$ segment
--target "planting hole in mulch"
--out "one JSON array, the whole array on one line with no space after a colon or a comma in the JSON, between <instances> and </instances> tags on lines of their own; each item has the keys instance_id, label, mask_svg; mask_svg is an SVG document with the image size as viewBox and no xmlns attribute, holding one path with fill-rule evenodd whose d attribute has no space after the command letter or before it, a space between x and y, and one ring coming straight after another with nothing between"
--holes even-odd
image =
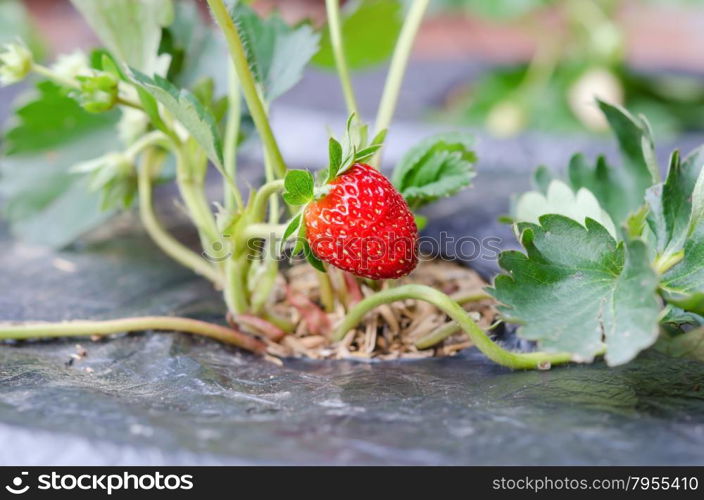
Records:
<instances>
[{"instance_id":1,"label":"planting hole in mulch","mask_svg":"<svg viewBox=\"0 0 704 500\"><path fill-rule=\"evenodd\" d=\"M357 328L347 333L343 341L332 343L331 334L349 308L374 292L375 283L360 281L333 268L328 274L329 283L346 299L346 303L335 302L332 312L324 312L321 297L321 283L327 278L309 265L303 263L294 265L279 276L273 303L268 309L274 317L291 321L295 326L293 333L287 334L272 324L247 315L240 316L233 321L238 328L266 338L269 354L277 358L292 357L305 357L313 359L373 359L386 360L450 356L472 345L467 336L442 312L434 306L425 302L410 299L380 306L367 314ZM436 260L421 262L411 275L383 286L398 286L411 283L427 285L446 293L461 304L472 318L484 329L489 328L497 316L495 301L483 291L487 284L474 270L457 263ZM432 337L450 335L439 342Z\"/></svg>"}]
</instances>

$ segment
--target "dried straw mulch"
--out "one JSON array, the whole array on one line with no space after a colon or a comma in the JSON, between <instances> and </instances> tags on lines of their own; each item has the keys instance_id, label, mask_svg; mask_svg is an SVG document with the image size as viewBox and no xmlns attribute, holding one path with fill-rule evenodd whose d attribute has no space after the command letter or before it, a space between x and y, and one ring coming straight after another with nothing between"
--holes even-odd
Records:
<instances>
[{"instance_id":1,"label":"dried straw mulch","mask_svg":"<svg viewBox=\"0 0 704 500\"><path fill-rule=\"evenodd\" d=\"M293 357L306 357L316 359L381 359L420 358L438 356L450 356L471 345L467 336L459 331L431 348L419 349L417 342L448 323L450 319L435 307L423 301L407 300L381 306L368 314L357 328L347 334L343 341L333 344L330 339L333 329L341 320L346 310L364 297L373 293L372 283L361 282L335 269L329 273L330 282L337 291L342 291L343 300L336 303L332 312L326 314L321 307L319 274L307 264L297 264L288 269L278 280L274 300L267 312L292 320L296 327L294 333L284 335L282 331L262 324L253 318L243 328L266 338L269 354L276 358ZM421 262L411 275L398 281L394 286L410 283L425 284L442 291L459 301L481 328L488 329L496 317L495 301L482 291L486 284L477 273L468 268L455 263L440 261ZM244 323L238 320L241 329Z\"/></svg>"}]
</instances>

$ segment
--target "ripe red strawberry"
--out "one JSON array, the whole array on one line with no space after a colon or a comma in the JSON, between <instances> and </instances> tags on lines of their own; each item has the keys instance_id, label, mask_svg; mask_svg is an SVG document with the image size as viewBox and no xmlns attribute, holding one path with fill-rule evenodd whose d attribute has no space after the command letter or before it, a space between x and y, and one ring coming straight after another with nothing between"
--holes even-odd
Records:
<instances>
[{"instance_id":1,"label":"ripe red strawberry","mask_svg":"<svg viewBox=\"0 0 704 500\"><path fill-rule=\"evenodd\" d=\"M404 199L387 178L369 165L358 163L329 183L330 191L319 200L312 201L305 210L304 219L308 241L313 252L319 259L356 275L373 279L384 279L399 278L411 272L417 264L417 250L418 232L414 217Z\"/></svg>"}]
</instances>

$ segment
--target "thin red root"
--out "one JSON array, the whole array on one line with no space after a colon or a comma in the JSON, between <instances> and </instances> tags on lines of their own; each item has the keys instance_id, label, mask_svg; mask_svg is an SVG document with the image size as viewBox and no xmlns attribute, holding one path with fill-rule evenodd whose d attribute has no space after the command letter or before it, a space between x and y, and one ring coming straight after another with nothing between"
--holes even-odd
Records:
<instances>
[{"instance_id":1,"label":"thin red root","mask_svg":"<svg viewBox=\"0 0 704 500\"><path fill-rule=\"evenodd\" d=\"M257 332L263 335L270 340L274 342L277 342L287 334L284 331L275 325L257 316L249 314L240 314L233 317L232 319L234 323L252 328Z\"/></svg>"},{"instance_id":2,"label":"thin red root","mask_svg":"<svg viewBox=\"0 0 704 500\"><path fill-rule=\"evenodd\" d=\"M359 302L363 299L363 295L358 282L355 276L347 272L343 272L343 276L347 290L348 294L348 306L352 306Z\"/></svg>"},{"instance_id":3,"label":"thin red root","mask_svg":"<svg viewBox=\"0 0 704 500\"><path fill-rule=\"evenodd\" d=\"M287 287L287 300L289 304L296 308L306 324L307 330L312 335L325 335L330 334L332 327L329 316L323 310L310 300L302 293L294 291L291 287Z\"/></svg>"}]
</instances>

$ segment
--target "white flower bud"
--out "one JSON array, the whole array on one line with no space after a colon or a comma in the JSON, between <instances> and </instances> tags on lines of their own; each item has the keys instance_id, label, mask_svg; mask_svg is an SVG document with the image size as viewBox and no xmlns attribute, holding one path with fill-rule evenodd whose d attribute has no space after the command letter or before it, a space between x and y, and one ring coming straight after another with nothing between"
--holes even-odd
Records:
<instances>
[{"instance_id":1,"label":"white flower bud","mask_svg":"<svg viewBox=\"0 0 704 500\"><path fill-rule=\"evenodd\" d=\"M92 74L88 59L85 53L79 50L68 54L59 55L56 61L52 66L52 71L62 78L72 80L79 76L88 76Z\"/></svg>"},{"instance_id":2,"label":"white flower bud","mask_svg":"<svg viewBox=\"0 0 704 500\"><path fill-rule=\"evenodd\" d=\"M490 133L498 137L510 137L520 132L525 128L527 120L526 112L524 108L518 101L506 100L494 106L489 113L486 119L486 125Z\"/></svg>"},{"instance_id":3,"label":"white flower bud","mask_svg":"<svg viewBox=\"0 0 704 500\"><path fill-rule=\"evenodd\" d=\"M587 128L597 131L608 129L608 123L596 103L596 98L615 104L623 104L624 92L620 80L608 69L598 67L587 70L569 89L568 100L571 109L576 116Z\"/></svg>"},{"instance_id":4,"label":"white flower bud","mask_svg":"<svg viewBox=\"0 0 704 500\"><path fill-rule=\"evenodd\" d=\"M0 86L7 86L18 82L24 79L31 70L33 65L33 57L29 49L22 42L6 43L0 50Z\"/></svg>"},{"instance_id":5,"label":"white flower bud","mask_svg":"<svg viewBox=\"0 0 704 500\"><path fill-rule=\"evenodd\" d=\"M127 146L131 145L146 132L149 122L148 116L142 111L137 109L126 107L121 108L122 115L117 127L118 131L118 135L123 143Z\"/></svg>"}]
</instances>

